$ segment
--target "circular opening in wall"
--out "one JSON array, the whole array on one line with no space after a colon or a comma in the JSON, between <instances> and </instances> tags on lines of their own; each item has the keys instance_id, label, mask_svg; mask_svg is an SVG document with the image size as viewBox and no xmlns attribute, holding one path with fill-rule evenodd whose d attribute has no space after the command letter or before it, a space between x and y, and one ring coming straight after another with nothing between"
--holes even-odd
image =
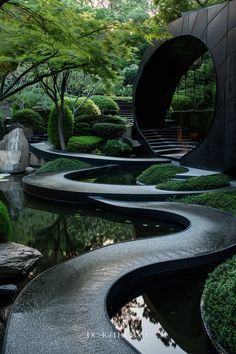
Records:
<instances>
[{"instance_id":1,"label":"circular opening in wall","mask_svg":"<svg viewBox=\"0 0 236 354\"><path fill-rule=\"evenodd\" d=\"M173 38L153 48L151 55L149 49L144 57L139 74L139 78L135 90L136 123L152 148L159 155L179 154L179 158L193 149L206 135L211 124L214 114L216 102L216 77L214 64L211 56L207 48L203 42L195 37L188 35Z\"/></svg>"}]
</instances>

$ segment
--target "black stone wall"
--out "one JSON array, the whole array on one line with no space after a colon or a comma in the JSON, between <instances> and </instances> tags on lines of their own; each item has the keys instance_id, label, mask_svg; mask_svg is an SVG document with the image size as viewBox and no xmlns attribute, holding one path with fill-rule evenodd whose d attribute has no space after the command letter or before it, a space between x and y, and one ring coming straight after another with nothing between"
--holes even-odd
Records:
<instances>
[{"instance_id":1,"label":"black stone wall","mask_svg":"<svg viewBox=\"0 0 236 354\"><path fill-rule=\"evenodd\" d=\"M168 40L157 42L146 51L140 69L134 94L135 108L135 123L139 129L160 128L164 126L165 116L180 77L197 58L207 51L211 54L215 66L217 85L217 92L215 112L212 124L205 139L193 150L181 159L181 163L194 167L224 171L236 166L236 0L233 1L192 12L184 13L182 17L173 22L168 26L173 37Z\"/></svg>"}]
</instances>

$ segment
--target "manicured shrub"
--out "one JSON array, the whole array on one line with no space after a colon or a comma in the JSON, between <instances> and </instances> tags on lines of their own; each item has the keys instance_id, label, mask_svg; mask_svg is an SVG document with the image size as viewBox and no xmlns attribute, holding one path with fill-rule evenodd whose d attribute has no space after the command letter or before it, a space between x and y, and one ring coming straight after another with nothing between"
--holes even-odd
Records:
<instances>
[{"instance_id":1,"label":"manicured shrub","mask_svg":"<svg viewBox=\"0 0 236 354\"><path fill-rule=\"evenodd\" d=\"M60 149L60 145L58 131L58 113L56 107L54 106L51 110L49 117L48 128L48 132L49 140L55 147ZM63 128L65 143L66 145L73 133L73 122L74 120L73 115L71 111L66 104L64 107L64 113Z\"/></svg>"},{"instance_id":2,"label":"manicured shrub","mask_svg":"<svg viewBox=\"0 0 236 354\"><path fill-rule=\"evenodd\" d=\"M172 109L175 111L185 111L190 110L194 108L192 98L188 96L182 95L174 95L171 104Z\"/></svg>"},{"instance_id":3,"label":"manicured shrub","mask_svg":"<svg viewBox=\"0 0 236 354\"><path fill-rule=\"evenodd\" d=\"M229 353L236 353L236 302L236 254L233 258L220 265L209 275L204 288L203 297L203 317L214 339Z\"/></svg>"},{"instance_id":4,"label":"manicured shrub","mask_svg":"<svg viewBox=\"0 0 236 354\"><path fill-rule=\"evenodd\" d=\"M229 177L223 174L215 174L217 175L192 177L186 180L182 181L172 180L161 183L160 183L156 186L159 190L160 189L179 191L195 191L226 187L229 185Z\"/></svg>"},{"instance_id":5,"label":"manicured shrub","mask_svg":"<svg viewBox=\"0 0 236 354\"><path fill-rule=\"evenodd\" d=\"M100 115L101 113L100 109L99 108L94 102L94 101L85 97L79 97L76 101L75 107L76 109L74 113L75 117L83 115Z\"/></svg>"},{"instance_id":6,"label":"manicured shrub","mask_svg":"<svg viewBox=\"0 0 236 354\"><path fill-rule=\"evenodd\" d=\"M7 208L3 202L0 202L0 242L6 242L12 234L12 222Z\"/></svg>"},{"instance_id":7,"label":"manicured shrub","mask_svg":"<svg viewBox=\"0 0 236 354\"><path fill-rule=\"evenodd\" d=\"M194 196L187 196L177 200L184 203L198 204L196 205L203 205L219 209L230 213L234 215L236 215L236 190L232 190L234 191L220 192L210 192Z\"/></svg>"},{"instance_id":8,"label":"manicured shrub","mask_svg":"<svg viewBox=\"0 0 236 354\"><path fill-rule=\"evenodd\" d=\"M176 166L174 165L158 165L156 164L151 166L145 170L138 176L137 181L141 183L148 184L156 184L166 180L166 179L173 178L178 173L183 173L187 171L185 168Z\"/></svg>"},{"instance_id":9,"label":"manicured shrub","mask_svg":"<svg viewBox=\"0 0 236 354\"><path fill-rule=\"evenodd\" d=\"M23 109L15 112L12 116L12 120L15 124L17 122L25 126L26 127L30 128L35 132L45 132L45 128L43 120L41 116L33 110L31 109Z\"/></svg>"},{"instance_id":10,"label":"manicured shrub","mask_svg":"<svg viewBox=\"0 0 236 354\"><path fill-rule=\"evenodd\" d=\"M103 140L101 137L95 136L78 136L76 137L74 136L70 138L67 145L67 149L72 152L84 152L84 153L93 151L94 150L100 145Z\"/></svg>"},{"instance_id":11,"label":"manicured shrub","mask_svg":"<svg viewBox=\"0 0 236 354\"><path fill-rule=\"evenodd\" d=\"M100 111L105 114L114 114L118 113L119 109L119 108L118 104L109 96L95 95L93 96L91 96L91 98L95 104L99 107Z\"/></svg>"},{"instance_id":12,"label":"manicured shrub","mask_svg":"<svg viewBox=\"0 0 236 354\"><path fill-rule=\"evenodd\" d=\"M93 125L92 130L95 135L100 136L107 139L117 138L121 136L126 130L126 127L122 124L104 123L97 123Z\"/></svg>"},{"instance_id":13,"label":"manicured shrub","mask_svg":"<svg viewBox=\"0 0 236 354\"><path fill-rule=\"evenodd\" d=\"M107 123L120 124L125 125L127 122L125 120L118 116L114 116L106 115L105 116L101 116L101 122L103 123Z\"/></svg>"},{"instance_id":14,"label":"manicured shrub","mask_svg":"<svg viewBox=\"0 0 236 354\"><path fill-rule=\"evenodd\" d=\"M110 139L112 140L108 140L104 146L103 145L102 151L105 155L112 156L121 156L126 155L131 153L132 149L129 145L123 142L122 140L118 139Z\"/></svg>"},{"instance_id":15,"label":"manicured shrub","mask_svg":"<svg viewBox=\"0 0 236 354\"><path fill-rule=\"evenodd\" d=\"M38 169L36 173L56 172L68 170L78 170L86 168L90 166L89 164L82 161L73 159L59 158L48 162L40 168Z\"/></svg>"},{"instance_id":16,"label":"manicured shrub","mask_svg":"<svg viewBox=\"0 0 236 354\"><path fill-rule=\"evenodd\" d=\"M74 125L73 134L76 135L90 135L92 130L90 124L83 122L75 124Z\"/></svg>"},{"instance_id":17,"label":"manicured shrub","mask_svg":"<svg viewBox=\"0 0 236 354\"><path fill-rule=\"evenodd\" d=\"M92 125L96 123L101 122L103 117L107 117L106 116L98 115L83 115L75 117L75 123L73 124L77 125L79 123L86 123L90 125L92 128Z\"/></svg>"}]
</instances>

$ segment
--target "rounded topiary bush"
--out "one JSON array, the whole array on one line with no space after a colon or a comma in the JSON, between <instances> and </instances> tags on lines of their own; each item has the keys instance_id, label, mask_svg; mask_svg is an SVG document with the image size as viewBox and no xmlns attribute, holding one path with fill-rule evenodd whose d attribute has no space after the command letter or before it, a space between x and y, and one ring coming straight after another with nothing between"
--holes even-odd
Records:
<instances>
[{"instance_id":1,"label":"rounded topiary bush","mask_svg":"<svg viewBox=\"0 0 236 354\"><path fill-rule=\"evenodd\" d=\"M83 115L100 115L101 113L100 109L99 108L94 102L94 101L85 97L79 97L76 101L74 109L75 109L74 113L75 117Z\"/></svg>"},{"instance_id":2,"label":"rounded topiary bush","mask_svg":"<svg viewBox=\"0 0 236 354\"><path fill-rule=\"evenodd\" d=\"M211 334L212 338L226 350L230 354L236 353L236 280L236 254L234 257L219 266L209 275L204 288L203 297L203 309L202 307L203 318Z\"/></svg>"},{"instance_id":3,"label":"rounded topiary bush","mask_svg":"<svg viewBox=\"0 0 236 354\"><path fill-rule=\"evenodd\" d=\"M107 139L117 138L124 134L126 130L126 128L123 124L105 123L97 123L93 125L92 130L95 135L100 136Z\"/></svg>"},{"instance_id":4,"label":"rounded topiary bush","mask_svg":"<svg viewBox=\"0 0 236 354\"><path fill-rule=\"evenodd\" d=\"M0 242L6 242L12 234L12 222L7 208L3 202L0 202Z\"/></svg>"},{"instance_id":5,"label":"rounded topiary bush","mask_svg":"<svg viewBox=\"0 0 236 354\"><path fill-rule=\"evenodd\" d=\"M103 140L101 137L97 136L74 136L70 138L67 145L67 150L71 151L72 152L83 152L85 153L90 152L94 150L99 147L99 146Z\"/></svg>"},{"instance_id":6,"label":"rounded topiary bush","mask_svg":"<svg viewBox=\"0 0 236 354\"><path fill-rule=\"evenodd\" d=\"M30 128L35 132L45 132L45 128L44 124L43 119L38 113L31 109L24 109L20 110L17 110L12 116L12 121L15 123L19 123L25 126L26 127Z\"/></svg>"},{"instance_id":7,"label":"rounded topiary bush","mask_svg":"<svg viewBox=\"0 0 236 354\"><path fill-rule=\"evenodd\" d=\"M187 171L185 168L176 166L174 165L158 165L156 164L151 166L145 170L137 177L137 181L144 184L151 184L156 185L154 184L160 183L166 180L166 179L173 178L178 173L183 173Z\"/></svg>"},{"instance_id":8,"label":"rounded topiary bush","mask_svg":"<svg viewBox=\"0 0 236 354\"><path fill-rule=\"evenodd\" d=\"M76 116L75 119L75 123L74 123L75 125L81 123L86 123L90 125L92 127L93 124L97 123L102 121L105 116L101 115L82 115L80 116Z\"/></svg>"},{"instance_id":9,"label":"rounded topiary bush","mask_svg":"<svg viewBox=\"0 0 236 354\"><path fill-rule=\"evenodd\" d=\"M49 141L53 144L55 148L59 148L60 150L60 144L58 130L58 112L55 106L51 109L51 111L49 116L48 129L48 133ZM64 107L64 113L63 128L65 143L66 145L73 133L73 126L74 120L73 115L71 111L66 104Z\"/></svg>"},{"instance_id":10,"label":"rounded topiary bush","mask_svg":"<svg viewBox=\"0 0 236 354\"><path fill-rule=\"evenodd\" d=\"M122 140L118 139L110 139L112 140L107 140L106 144L103 146L102 151L105 155L112 156L120 156L127 155L131 153L132 149L129 145L123 142Z\"/></svg>"},{"instance_id":11,"label":"rounded topiary bush","mask_svg":"<svg viewBox=\"0 0 236 354\"><path fill-rule=\"evenodd\" d=\"M60 171L71 170L78 170L86 168L90 166L89 164L82 161L73 159L59 158L48 162L37 170L36 173L56 172Z\"/></svg>"},{"instance_id":12,"label":"rounded topiary bush","mask_svg":"<svg viewBox=\"0 0 236 354\"><path fill-rule=\"evenodd\" d=\"M73 134L76 135L90 135L92 131L92 129L90 125L90 124L83 122L79 123L74 124Z\"/></svg>"},{"instance_id":13,"label":"rounded topiary bush","mask_svg":"<svg viewBox=\"0 0 236 354\"><path fill-rule=\"evenodd\" d=\"M100 111L104 114L115 114L119 112L119 107L117 103L109 96L97 95L93 95L95 96L91 96L91 98L95 104L99 107Z\"/></svg>"},{"instance_id":14,"label":"rounded topiary bush","mask_svg":"<svg viewBox=\"0 0 236 354\"><path fill-rule=\"evenodd\" d=\"M125 125L127 122L119 116L114 116L106 115L104 116L100 116L102 117L101 120L102 123L107 123L120 124Z\"/></svg>"}]
</instances>

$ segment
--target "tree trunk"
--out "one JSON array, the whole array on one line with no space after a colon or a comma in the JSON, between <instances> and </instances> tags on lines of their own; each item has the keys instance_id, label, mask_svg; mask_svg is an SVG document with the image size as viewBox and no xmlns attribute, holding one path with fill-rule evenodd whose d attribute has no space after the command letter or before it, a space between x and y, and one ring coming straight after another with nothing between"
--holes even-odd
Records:
<instances>
[{"instance_id":1,"label":"tree trunk","mask_svg":"<svg viewBox=\"0 0 236 354\"><path fill-rule=\"evenodd\" d=\"M58 114L58 131L60 146L62 151L65 151L66 148L64 135L63 128L64 114L64 110L62 106L62 105L57 103L56 106L56 107Z\"/></svg>"}]
</instances>

